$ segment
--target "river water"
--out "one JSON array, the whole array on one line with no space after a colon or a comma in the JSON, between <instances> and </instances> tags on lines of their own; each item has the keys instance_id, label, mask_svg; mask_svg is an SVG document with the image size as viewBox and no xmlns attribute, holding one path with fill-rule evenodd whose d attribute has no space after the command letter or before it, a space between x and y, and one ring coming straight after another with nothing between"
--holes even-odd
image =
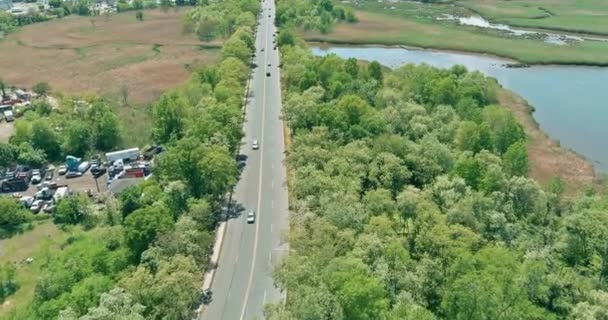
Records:
<instances>
[{"instance_id":1,"label":"river water","mask_svg":"<svg viewBox=\"0 0 608 320\"><path fill-rule=\"evenodd\" d=\"M478 70L497 79L502 86L517 93L529 102L535 109L534 117L544 132L554 139L559 141L562 147L570 148L593 162L598 171L608 172L608 68L569 66L536 66L528 68L507 68L502 65L511 61L484 56L448 52L379 47L331 47L327 48L313 47L312 52L317 55L335 54L344 58L354 58L371 61L375 60L388 67L395 68L408 63L426 63L437 67L446 68L459 64L466 66L469 70Z\"/></svg>"}]
</instances>

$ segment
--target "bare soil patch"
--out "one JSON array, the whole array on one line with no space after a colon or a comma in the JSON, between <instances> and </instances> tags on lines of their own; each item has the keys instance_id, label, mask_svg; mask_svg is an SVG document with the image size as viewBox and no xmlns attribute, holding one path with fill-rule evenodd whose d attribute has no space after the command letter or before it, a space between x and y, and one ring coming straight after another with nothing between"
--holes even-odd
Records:
<instances>
[{"instance_id":1,"label":"bare soil patch","mask_svg":"<svg viewBox=\"0 0 608 320\"><path fill-rule=\"evenodd\" d=\"M72 16L44 23L30 25L13 34L8 35L0 44L1 57L0 62L0 74L7 83L18 86L29 87L40 81L48 82L52 88L71 93L93 92L102 96L117 95L123 88L127 88L130 103L141 104L157 99L162 92L184 81L194 66L213 63L218 56L219 50L200 48L201 43L195 36L182 33L182 18L184 10L164 12L157 10L146 10L142 22L136 20L133 11L104 17L84 17ZM219 42L206 45L219 45Z\"/></svg>"},{"instance_id":2,"label":"bare soil patch","mask_svg":"<svg viewBox=\"0 0 608 320\"><path fill-rule=\"evenodd\" d=\"M14 122L12 122L0 121L0 142L5 142L5 143L9 141L9 139L13 132Z\"/></svg>"},{"instance_id":3,"label":"bare soil patch","mask_svg":"<svg viewBox=\"0 0 608 320\"><path fill-rule=\"evenodd\" d=\"M540 130L537 124L532 117L530 108L526 101L512 92L501 88L499 91L498 97L500 104L510 109L518 119L522 125L528 137L528 148L530 167L529 176L542 184L546 183L552 178L558 176L562 178L568 186L570 195L575 193L585 186L594 183L596 177L593 165L581 156L569 150L561 148L558 143L553 140Z\"/></svg>"}]
</instances>

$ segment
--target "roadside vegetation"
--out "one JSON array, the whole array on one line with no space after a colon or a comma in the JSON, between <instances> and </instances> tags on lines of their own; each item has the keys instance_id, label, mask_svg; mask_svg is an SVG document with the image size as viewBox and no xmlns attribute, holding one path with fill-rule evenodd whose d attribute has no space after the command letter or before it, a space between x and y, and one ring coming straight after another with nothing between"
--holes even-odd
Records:
<instances>
[{"instance_id":1,"label":"roadside vegetation","mask_svg":"<svg viewBox=\"0 0 608 320\"><path fill-rule=\"evenodd\" d=\"M153 168L154 178L126 190L116 199L104 199L102 207L92 204L86 196L79 194L65 198L59 203L53 216L53 223L62 230L56 239L58 246L43 246L31 252L31 260L10 261L16 268L0 267L0 285L6 284L5 302L0 309L0 318L9 319L189 319L200 303L202 276L208 267L208 259L214 240L215 225L225 214L222 210L224 196L236 183L239 173L234 156L241 138L242 100L246 81L249 77L248 57L254 52L252 27L245 25L234 24L226 43L233 43L236 49L224 48L220 63L198 68L184 84L165 93L152 108L152 133L155 142L164 144L166 150L156 158ZM255 17L260 4L254 0L222 2L241 13L247 12ZM13 207L15 219L10 224L23 223L32 217ZM38 227L17 237L27 239ZM205 12L207 6L203 5L195 11Z\"/></svg>"},{"instance_id":2,"label":"roadside vegetation","mask_svg":"<svg viewBox=\"0 0 608 320\"><path fill-rule=\"evenodd\" d=\"M352 8L335 4L330 0L301 1L299 0L278 1L275 21L276 25L280 27L287 24L301 27L305 30L313 30L318 31L324 34L329 32L332 26L337 22L347 22L352 23L357 21Z\"/></svg>"},{"instance_id":3,"label":"roadside vegetation","mask_svg":"<svg viewBox=\"0 0 608 320\"><path fill-rule=\"evenodd\" d=\"M112 151L120 145L122 136L118 120L108 105L98 99L92 99L88 101L67 99L55 110L46 102L42 99L35 101L31 110L25 111L23 116L15 121L14 132L7 144L0 143L1 156L0 161L0 166L5 167L18 163L37 168L41 168L48 163L55 163L63 161L66 155L81 157L94 154L99 151Z\"/></svg>"},{"instance_id":4,"label":"roadside vegetation","mask_svg":"<svg viewBox=\"0 0 608 320\"><path fill-rule=\"evenodd\" d=\"M381 68L377 62L363 64L353 59L343 60L334 55L314 57L302 42L296 41L293 45L284 43L281 48L283 70L284 116L291 132L291 142L287 157L290 194L290 253L275 271L276 283L288 292L286 303L271 304L265 308L268 319L598 319L606 314L606 247L608 198L589 189L570 201L564 197L564 183L556 178L544 188L528 177L527 141L522 128L508 109L499 105L496 81L478 72L470 72L461 66L441 70L427 65L407 65L392 71Z\"/></svg>"},{"instance_id":5,"label":"roadside vegetation","mask_svg":"<svg viewBox=\"0 0 608 320\"><path fill-rule=\"evenodd\" d=\"M456 20L438 20L446 15L467 16L475 13L466 8L448 3L423 3L411 1L395 2L360 1L351 5L358 23L335 25L328 34L301 29L304 40L351 44L407 45L425 48L454 50L494 55L510 58L528 64L563 64L608 65L608 42L587 40L570 42L566 45L557 45L545 42L541 38L531 37L517 37L499 30L460 25ZM503 3L523 3L527 1L499 1ZM584 19L584 13L580 13L580 19Z\"/></svg>"}]
</instances>

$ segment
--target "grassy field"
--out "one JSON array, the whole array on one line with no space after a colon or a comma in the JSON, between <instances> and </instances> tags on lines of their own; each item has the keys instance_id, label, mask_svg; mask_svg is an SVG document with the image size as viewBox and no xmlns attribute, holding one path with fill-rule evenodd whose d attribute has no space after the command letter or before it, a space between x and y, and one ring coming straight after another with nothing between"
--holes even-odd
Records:
<instances>
[{"instance_id":1,"label":"grassy field","mask_svg":"<svg viewBox=\"0 0 608 320\"><path fill-rule=\"evenodd\" d=\"M586 0L582 1L566 0L513 0L509 1L501 0L461 0L456 3L477 12L486 18L496 22L525 27L543 28L557 30L570 31L608 35L608 1L602 0Z\"/></svg>"},{"instance_id":2,"label":"grassy field","mask_svg":"<svg viewBox=\"0 0 608 320\"><path fill-rule=\"evenodd\" d=\"M0 307L0 318L13 310L23 308L32 299L40 267L44 260L44 257L60 250L60 246L69 235L69 233L60 231L50 220L37 225L34 229L12 237L8 239L0 240L0 264L9 263L16 265L17 269L17 280L20 287L16 293L8 298ZM34 258L33 262L28 264L24 261L28 258Z\"/></svg>"},{"instance_id":3,"label":"grassy field","mask_svg":"<svg viewBox=\"0 0 608 320\"><path fill-rule=\"evenodd\" d=\"M497 31L459 25L454 21L439 21L435 19L443 14L461 14L467 10L462 7L446 5L431 5L414 2L382 3L366 1L355 7L359 23L336 25L329 34L320 34L316 32L303 32L304 38L308 40L342 43L363 44L408 45L427 48L455 50L495 55L509 58L531 64L573 64L608 65L608 42L590 41L579 42L561 46L546 43L540 40L516 38Z\"/></svg>"},{"instance_id":4,"label":"grassy field","mask_svg":"<svg viewBox=\"0 0 608 320\"><path fill-rule=\"evenodd\" d=\"M182 83L188 76L193 67L216 62L220 51L214 48L202 48L201 43L195 36L182 33L182 22L183 10L164 12L158 10L145 10L143 22L136 20L134 11L103 17L86 17L72 16L48 22L29 25L10 35L0 42L0 75L8 84L29 87L40 81L48 82L53 89L69 93L91 92L115 101L122 101L123 91L128 93L128 103L137 107L117 107L116 111L123 123L127 143L140 144L149 137L149 114L141 112L147 103L154 101L167 89ZM211 47L217 47L219 43L210 43Z\"/></svg>"}]
</instances>

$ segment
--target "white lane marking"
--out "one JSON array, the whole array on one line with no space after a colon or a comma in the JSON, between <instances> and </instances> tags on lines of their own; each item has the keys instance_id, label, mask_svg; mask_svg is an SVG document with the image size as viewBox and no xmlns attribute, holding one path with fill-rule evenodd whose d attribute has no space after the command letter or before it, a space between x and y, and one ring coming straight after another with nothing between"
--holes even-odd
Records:
<instances>
[{"instance_id":1,"label":"white lane marking","mask_svg":"<svg viewBox=\"0 0 608 320\"><path fill-rule=\"evenodd\" d=\"M271 189L274 189L274 180L272 180L271 183Z\"/></svg>"},{"instance_id":2,"label":"white lane marking","mask_svg":"<svg viewBox=\"0 0 608 320\"><path fill-rule=\"evenodd\" d=\"M274 200L271 200L271 208L274 209Z\"/></svg>"},{"instance_id":3,"label":"white lane marking","mask_svg":"<svg viewBox=\"0 0 608 320\"><path fill-rule=\"evenodd\" d=\"M269 265L272 265L272 251L270 251L269 254L269 262L268 260Z\"/></svg>"},{"instance_id":4,"label":"white lane marking","mask_svg":"<svg viewBox=\"0 0 608 320\"><path fill-rule=\"evenodd\" d=\"M271 224L270 227L271 233L273 233L274 224Z\"/></svg>"},{"instance_id":5,"label":"white lane marking","mask_svg":"<svg viewBox=\"0 0 608 320\"><path fill-rule=\"evenodd\" d=\"M258 214L254 238L253 256L250 271L249 277L240 315L240 320L244 319L246 309L252 283L257 253L258 240L259 232L259 228L262 215L260 214L261 204L261 196L263 165L264 156L263 155L265 148L262 148L260 155L260 162L259 177L257 210ZM266 79L265 77L263 83L262 106L262 111L261 136L264 136L266 97ZM265 18L265 37L268 33L268 20ZM265 40L265 55L268 55L267 51L268 43L268 37ZM265 64L263 75L265 76L268 67Z\"/></svg>"},{"instance_id":6,"label":"white lane marking","mask_svg":"<svg viewBox=\"0 0 608 320\"><path fill-rule=\"evenodd\" d=\"M267 293L265 289L263 296L263 304L267 303L266 302L266 295Z\"/></svg>"}]
</instances>

